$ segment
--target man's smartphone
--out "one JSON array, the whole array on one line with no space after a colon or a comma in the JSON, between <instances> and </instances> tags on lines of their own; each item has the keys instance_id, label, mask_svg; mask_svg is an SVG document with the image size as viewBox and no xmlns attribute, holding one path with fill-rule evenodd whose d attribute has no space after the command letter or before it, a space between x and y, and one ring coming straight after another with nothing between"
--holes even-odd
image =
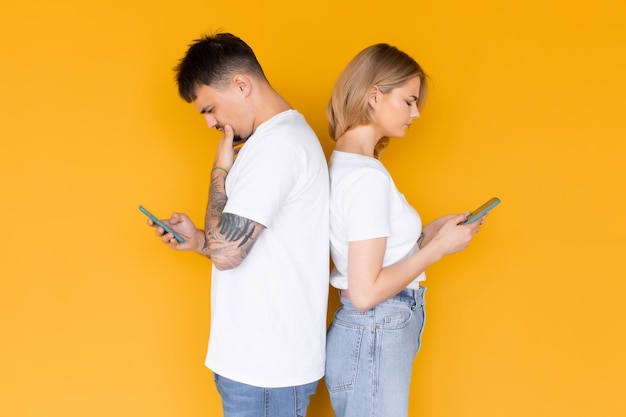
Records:
<instances>
[{"instance_id":1,"label":"man's smartphone","mask_svg":"<svg viewBox=\"0 0 626 417\"><path fill-rule=\"evenodd\" d=\"M490 210L499 204L500 200L497 198L492 198L472 212L470 214L467 219L463 224L469 224L475 222L483 216Z\"/></svg>"},{"instance_id":2,"label":"man's smartphone","mask_svg":"<svg viewBox=\"0 0 626 417\"><path fill-rule=\"evenodd\" d=\"M163 228L166 232L171 233L172 233L174 237L179 243L183 243L185 241L184 240L180 235L175 232L168 226L158 219L142 206L140 204L139 209L142 212L151 219L154 223Z\"/></svg>"}]
</instances>

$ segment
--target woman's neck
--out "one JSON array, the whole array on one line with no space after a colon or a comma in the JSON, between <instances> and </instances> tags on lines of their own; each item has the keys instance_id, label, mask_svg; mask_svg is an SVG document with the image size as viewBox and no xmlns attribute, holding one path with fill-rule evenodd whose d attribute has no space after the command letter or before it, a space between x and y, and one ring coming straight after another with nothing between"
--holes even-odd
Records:
<instances>
[{"instance_id":1,"label":"woman's neck","mask_svg":"<svg viewBox=\"0 0 626 417\"><path fill-rule=\"evenodd\" d=\"M351 129L343 134L336 142L335 149L342 152L353 153L371 157L374 157L374 149L380 138L375 133L371 126L358 126L358 127Z\"/></svg>"}]
</instances>

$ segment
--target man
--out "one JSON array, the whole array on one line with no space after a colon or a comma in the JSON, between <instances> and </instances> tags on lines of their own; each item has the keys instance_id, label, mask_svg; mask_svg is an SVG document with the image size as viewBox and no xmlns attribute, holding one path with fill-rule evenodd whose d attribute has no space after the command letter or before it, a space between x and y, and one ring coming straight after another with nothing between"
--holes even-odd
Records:
<instances>
[{"instance_id":1,"label":"man","mask_svg":"<svg viewBox=\"0 0 626 417\"><path fill-rule=\"evenodd\" d=\"M303 117L270 85L251 48L233 34L222 33L204 37L192 43L176 69L179 94L207 119L208 126L225 133L219 143L212 171L204 231L198 230L186 214L174 213L165 223L185 239L179 244L171 234L156 226L157 233L172 249L197 252L212 260L211 325L206 365L214 372L216 384L222 398L225 417L296 417L305 415L309 400L324 372L325 336L329 270L328 202L329 196L327 163L318 139Z\"/></svg>"}]
</instances>

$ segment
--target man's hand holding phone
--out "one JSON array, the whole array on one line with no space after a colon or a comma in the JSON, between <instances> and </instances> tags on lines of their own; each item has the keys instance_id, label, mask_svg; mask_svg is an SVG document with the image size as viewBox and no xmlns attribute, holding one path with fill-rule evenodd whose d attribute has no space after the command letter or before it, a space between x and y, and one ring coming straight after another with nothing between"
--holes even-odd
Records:
<instances>
[{"instance_id":1,"label":"man's hand holding phone","mask_svg":"<svg viewBox=\"0 0 626 417\"><path fill-rule=\"evenodd\" d=\"M143 207L139 206L140 211L148 216L148 225L155 228L155 232L161 239L165 243L173 249L184 251L196 251L200 252L204 243L204 233L200 230L198 230L186 214L180 213L173 213L170 219L166 220L161 220L152 214Z\"/></svg>"}]
</instances>

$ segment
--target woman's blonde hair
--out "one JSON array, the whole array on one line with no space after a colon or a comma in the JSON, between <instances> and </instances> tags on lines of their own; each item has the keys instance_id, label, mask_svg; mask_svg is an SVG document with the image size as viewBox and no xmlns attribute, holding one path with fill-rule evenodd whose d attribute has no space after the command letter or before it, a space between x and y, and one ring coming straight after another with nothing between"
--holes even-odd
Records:
<instances>
[{"instance_id":1,"label":"woman's blonde hair","mask_svg":"<svg viewBox=\"0 0 626 417\"><path fill-rule=\"evenodd\" d=\"M417 62L407 54L388 44L380 43L366 48L354 57L341 73L337 80L327 107L327 116L329 123L329 133L332 139L336 140L349 130L356 127L369 124L373 119L373 112L371 107L368 103L372 87L377 85L382 93L388 93L395 88L399 87L417 75L420 80L420 92L417 105L420 110L424 103L427 89L426 82L426 74ZM388 142L387 136L380 140L376 146L374 155L377 159Z\"/></svg>"}]
</instances>

